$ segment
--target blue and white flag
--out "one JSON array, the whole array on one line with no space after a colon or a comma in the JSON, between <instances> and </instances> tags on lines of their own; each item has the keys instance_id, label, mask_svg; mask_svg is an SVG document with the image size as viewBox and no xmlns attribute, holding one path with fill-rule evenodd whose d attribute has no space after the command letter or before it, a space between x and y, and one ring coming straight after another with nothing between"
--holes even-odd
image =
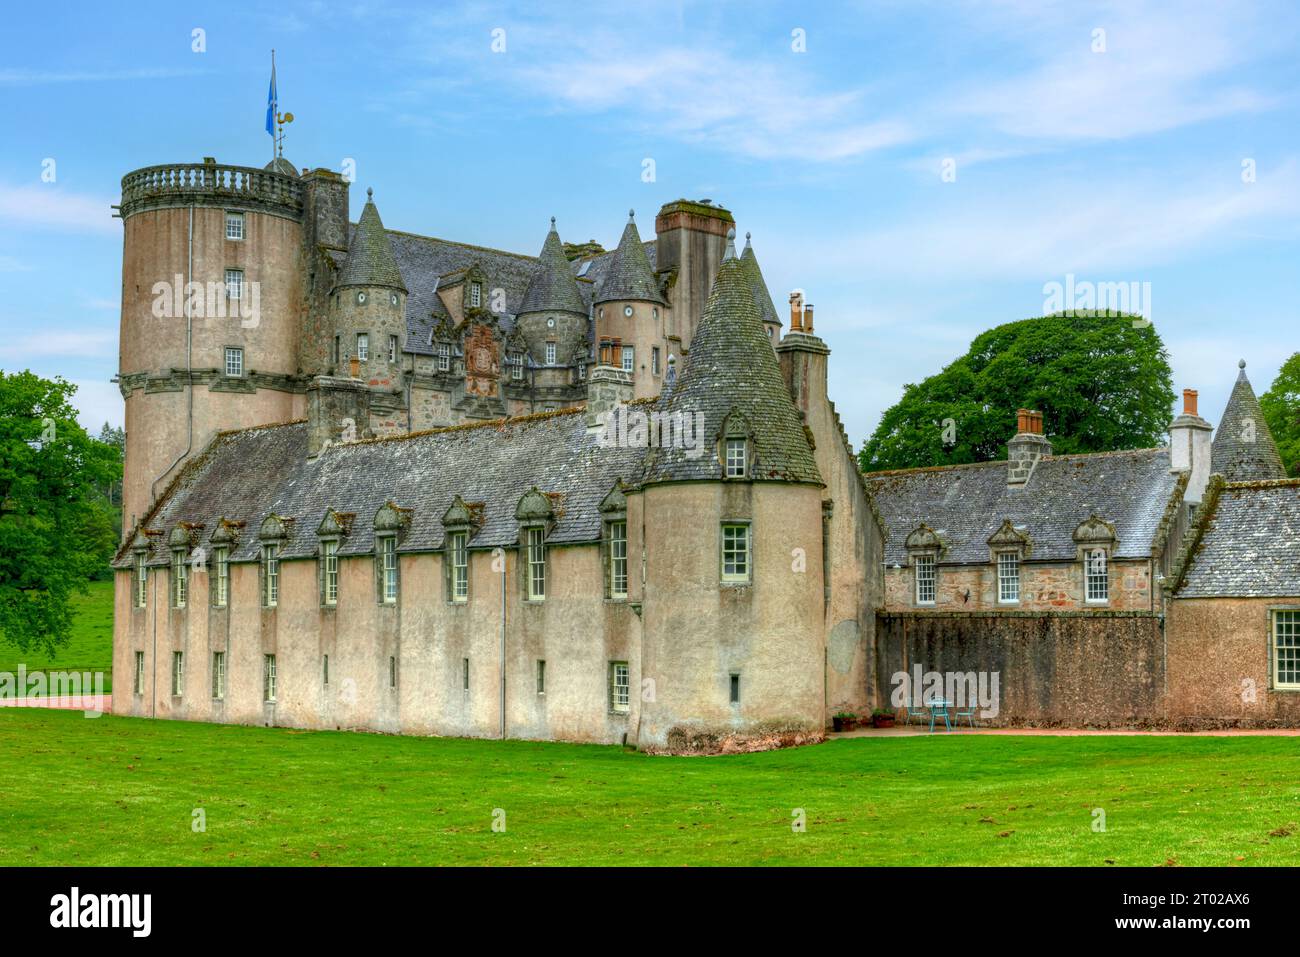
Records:
<instances>
[{"instance_id":1,"label":"blue and white flag","mask_svg":"<svg viewBox=\"0 0 1300 957\"><path fill-rule=\"evenodd\" d=\"M268 134L275 136L275 118L277 103L276 78L274 59L273 57L272 73L268 90L268 94L265 129Z\"/></svg>"}]
</instances>

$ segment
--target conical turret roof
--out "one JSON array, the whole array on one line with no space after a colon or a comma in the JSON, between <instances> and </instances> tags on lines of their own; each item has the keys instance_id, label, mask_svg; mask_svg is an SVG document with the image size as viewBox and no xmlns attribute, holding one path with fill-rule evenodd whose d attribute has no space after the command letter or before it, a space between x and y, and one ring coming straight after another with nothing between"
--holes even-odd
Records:
<instances>
[{"instance_id":1,"label":"conical turret roof","mask_svg":"<svg viewBox=\"0 0 1300 957\"><path fill-rule=\"evenodd\" d=\"M565 253L552 216L551 226L539 256L539 266L530 281L517 314L549 311L560 311L587 315L587 309Z\"/></svg>"},{"instance_id":2,"label":"conical turret roof","mask_svg":"<svg viewBox=\"0 0 1300 957\"><path fill-rule=\"evenodd\" d=\"M723 477L715 445L723 435L748 435L753 445L751 478L762 481L822 482L804 423L790 396L753 295L750 272L735 253L733 231L702 317L694 333L685 368L660 411L703 418L702 450L663 446L649 454L644 478L646 482L715 479Z\"/></svg>"},{"instance_id":3,"label":"conical turret roof","mask_svg":"<svg viewBox=\"0 0 1300 957\"><path fill-rule=\"evenodd\" d=\"M1286 477L1277 448L1252 387L1245 373L1245 360L1240 360L1239 374L1213 439L1211 455L1212 471L1221 474L1229 481L1251 481L1281 479Z\"/></svg>"},{"instance_id":4,"label":"conical turret roof","mask_svg":"<svg viewBox=\"0 0 1300 957\"><path fill-rule=\"evenodd\" d=\"M356 227L353 231L346 261L336 283L336 287L353 286L376 286L389 287L407 291L396 263L392 248L372 197L373 191L367 190L368 199Z\"/></svg>"},{"instance_id":5,"label":"conical turret roof","mask_svg":"<svg viewBox=\"0 0 1300 957\"><path fill-rule=\"evenodd\" d=\"M652 270L634 220L634 211L629 211L629 219L594 300L596 304L623 300L646 301L662 304L667 304L659 289L658 282Z\"/></svg>"},{"instance_id":6,"label":"conical turret roof","mask_svg":"<svg viewBox=\"0 0 1300 957\"><path fill-rule=\"evenodd\" d=\"M750 279L751 288L763 322L781 325L781 321L763 276L752 247L750 234L746 232L746 241L741 260L745 266Z\"/></svg>"}]
</instances>

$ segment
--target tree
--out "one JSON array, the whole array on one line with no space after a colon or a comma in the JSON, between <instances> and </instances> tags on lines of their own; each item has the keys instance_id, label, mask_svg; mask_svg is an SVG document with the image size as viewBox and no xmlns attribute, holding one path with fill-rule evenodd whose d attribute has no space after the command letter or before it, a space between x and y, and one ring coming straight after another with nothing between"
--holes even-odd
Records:
<instances>
[{"instance_id":1,"label":"tree","mask_svg":"<svg viewBox=\"0 0 1300 957\"><path fill-rule=\"evenodd\" d=\"M1294 477L1300 476L1300 353L1295 353L1285 362L1269 389L1260 396L1259 402L1266 422L1277 446L1280 456L1289 476Z\"/></svg>"},{"instance_id":2,"label":"tree","mask_svg":"<svg viewBox=\"0 0 1300 957\"><path fill-rule=\"evenodd\" d=\"M50 655L69 638L71 617L68 600L73 590L84 590L86 581L111 558L115 541L103 494L114 473L115 453L112 447L95 441L77 424L70 399L76 387L61 379L45 380L28 371L7 374L0 370L0 637L23 651L38 650Z\"/></svg>"},{"instance_id":3,"label":"tree","mask_svg":"<svg viewBox=\"0 0 1300 957\"><path fill-rule=\"evenodd\" d=\"M1174 398L1168 355L1154 327L1133 316L1097 314L1069 316L1059 314L1007 323L984 332L973 341L967 354L918 384L906 384L902 399L887 411L859 455L864 471L966 463L1006 458L1006 441L1013 435L1019 407L1043 411L1045 432L1052 441L1054 454L1108 451L1163 445Z\"/></svg>"}]
</instances>

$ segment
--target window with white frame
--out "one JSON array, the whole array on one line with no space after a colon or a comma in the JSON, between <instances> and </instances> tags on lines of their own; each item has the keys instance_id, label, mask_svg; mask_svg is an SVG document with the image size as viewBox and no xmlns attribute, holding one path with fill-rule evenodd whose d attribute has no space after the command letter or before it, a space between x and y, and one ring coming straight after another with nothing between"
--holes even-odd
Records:
<instances>
[{"instance_id":1,"label":"window with white frame","mask_svg":"<svg viewBox=\"0 0 1300 957\"><path fill-rule=\"evenodd\" d=\"M225 282L227 297L232 300L238 300L242 299L244 283L244 271L237 269L225 269Z\"/></svg>"},{"instance_id":2,"label":"window with white frame","mask_svg":"<svg viewBox=\"0 0 1300 957\"><path fill-rule=\"evenodd\" d=\"M225 235L227 240L243 240L245 237L245 218L243 212L235 212L227 211L225 215Z\"/></svg>"},{"instance_id":3,"label":"window with white frame","mask_svg":"<svg viewBox=\"0 0 1300 957\"><path fill-rule=\"evenodd\" d=\"M436 347L437 361L437 370L441 372L446 372L450 370L451 351L451 347L449 343L438 343Z\"/></svg>"},{"instance_id":4,"label":"window with white frame","mask_svg":"<svg viewBox=\"0 0 1300 957\"><path fill-rule=\"evenodd\" d=\"M216 607L226 607L228 603L229 589L229 550L227 546L215 546L213 552L213 563L214 575L212 589L212 604Z\"/></svg>"},{"instance_id":5,"label":"window with white frame","mask_svg":"<svg viewBox=\"0 0 1300 957\"><path fill-rule=\"evenodd\" d=\"M1108 586L1108 558L1107 553L1104 549L1098 548L1088 551L1085 560L1085 593L1087 602L1102 603L1107 602L1109 597Z\"/></svg>"},{"instance_id":6,"label":"window with white frame","mask_svg":"<svg viewBox=\"0 0 1300 957\"><path fill-rule=\"evenodd\" d=\"M545 361L547 365L554 365L557 360L557 344L554 342L547 342L545 345Z\"/></svg>"},{"instance_id":7,"label":"window with white frame","mask_svg":"<svg viewBox=\"0 0 1300 957\"><path fill-rule=\"evenodd\" d=\"M522 380L524 371L524 362L523 355L519 353L512 353L509 360L511 367L511 378L515 380Z\"/></svg>"},{"instance_id":8,"label":"window with white frame","mask_svg":"<svg viewBox=\"0 0 1300 957\"><path fill-rule=\"evenodd\" d=\"M747 464L747 440L743 438L727 438L724 443L725 455L725 476L729 478L737 478L746 476Z\"/></svg>"},{"instance_id":9,"label":"window with white frame","mask_svg":"<svg viewBox=\"0 0 1300 957\"><path fill-rule=\"evenodd\" d=\"M628 591L627 524L625 520L606 522L608 566L607 596L614 599L626 599Z\"/></svg>"},{"instance_id":10,"label":"window with white frame","mask_svg":"<svg viewBox=\"0 0 1300 957\"><path fill-rule=\"evenodd\" d=\"M634 372L634 346L623 345L621 349L622 363L622 370L629 372Z\"/></svg>"},{"instance_id":11,"label":"window with white frame","mask_svg":"<svg viewBox=\"0 0 1300 957\"><path fill-rule=\"evenodd\" d=\"M323 539L320 547L321 577L321 603L329 608L337 605L339 584L338 563L338 541L334 539Z\"/></svg>"},{"instance_id":12,"label":"window with white frame","mask_svg":"<svg viewBox=\"0 0 1300 957\"><path fill-rule=\"evenodd\" d=\"M751 573L751 549L750 524L724 523L721 528L722 537L721 554L721 578L723 582L749 582Z\"/></svg>"},{"instance_id":13,"label":"window with white frame","mask_svg":"<svg viewBox=\"0 0 1300 957\"><path fill-rule=\"evenodd\" d=\"M1017 552L1000 552L997 556L998 600L1002 603L1015 603L1019 601L1020 595L1020 558Z\"/></svg>"},{"instance_id":14,"label":"window with white frame","mask_svg":"<svg viewBox=\"0 0 1300 957\"><path fill-rule=\"evenodd\" d=\"M1274 609L1272 615L1273 688L1286 690L1300 690L1300 609Z\"/></svg>"},{"instance_id":15,"label":"window with white frame","mask_svg":"<svg viewBox=\"0 0 1300 957\"><path fill-rule=\"evenodd\" d=\"M356 337L356 356L359 361L368 361L369 345L368 334L364 333L359 333Z\"/></svg>"},{"instance_id":16,"label":"window with white frame","mask_svg":"<svg viewBox=\"0 0 1300 957\"><path fill-rule=\"evenodd\" d=\"M264 702L275 702L277 694L276 656L268 653L264 658L263 681Z\"/></svg>"},{"instance_id":17,"label":"window with white frame","mask_svg":"<svg viewBox=\"0 0 1300 957\"><path fill-rule=\"evenodd\" d=\"M526 528L527 598L531 601L543 601L546 596L546 555L544 529L539 526Z\"/></svg>"},{"instance_id":18,"label":"window with white frame","mask_svg":"<svg viewBox=\"0 0 1300 957\"><path fill-rule=\"evenodd\" d=\"M225 680L225 652L214 652L212 656L212 696L215 700L224 698Z\"/></svg>"},{"instance_id":19,"label":"window with white frame","mask_svg":"<svg viewBox=\"0 0 1300 957\"><path fill-rule=\"evenodd\" d=\"M481 306L482 296L482 289L481 284L477 282L472 282L470 288L470 306L476 308Z\"/></svg>"},{"instance_id":20,"label":"window with white frame","mask_svg":"<svg viewBox=\"0 0 1300 957\"><path fill-rule=\"evenodd\" d=\"M135 557L135 605L139 608L144 608L146 604L148 571L146 551L138 551Z\"/></svg>"},{"instance_id":21,"label":"window with white frame","mask_svg":"<svg viewBox=\"0 0 1300 957\"><path fill-rule=\"evenodd\" d=\"M186 607L188 592L188 569L185 552L181 549L174 549L172 557L172 604L174 608L181 609Z\"/></svg>"},{"instance_id":22,"label":"window with white frame","mask_svg":"<svg viewBox=\"0 0 1300 957\"><path fill-rule=\"evenodd\" d=\"M936 599L936 573L934 556L929 554L919 554L914 557L915 589L915 600L917 604L934 604Z\"/></svg>"},{"instance_id":23,"label":"window with white frame","mask_svg":"<svg viewBox=\"0 0 1300 957\"><path fill-rule=\"evenodd\" d=\"M396 550L397 540L395 535L386 535L379 538L377 543L379 554L381 589L381 601L388 604L396 603L398 595L398 562Z\"/></svg>"},{"instance_id":24,"label":"window with white frame","mask_svg":"<svg viewBox=\"0 0 1300 957\"><path fill-rule=\"evenodd\" d=\"M145 667L145 656L143 651L135 651L135 658L134 687L134 694L144 694Z\"/></svg>"},{"instance_id":25,"label":"window with white frame","mask_svg":"<svg viewBox=\"0 0 1300 957\"><path fill-rule=\"evenodd\" d=\"M449 570L448 587L448 599L453 602L466 602L468 597L468 532L463 531L448 533L448 566Z\"/></svg>"},{"instance_id":26,"label":"window with white frame","mask_svg":"<svg viewBox=\"0 0 1300 957\"><path fill-rule=\"evenodd\" d=\"M396 363L398 352L398 337L391 334L388 338L388 363Z\"/></svg>"},{"instance_id":27,"label":"window with white frame","mask_svg":"<svg viewBox=\"0 0 1300 957\"><path fill-rule=\"evenodd\" d=\"M580 362L578 365L577 374L579 380L585 380L586 376L586 367L585 363Z\"/></svg>"},{"instance_id":28,"label":"window with white frame","mask_svg":"<svg viewBox=\"0 0 1300 957\"><path fill-rule=\"evenodd\" d=\"M173 654L172 681L172 688L171 692L173 696L181 696L183 692L184 670L184 653L176 650Z\"/></svg>"},{"instance_id":29,"label":"window with white frame","mask_svg":"<svg viewBox=\"0 0 1300 957\"><path fill-rule=\"evenodd\" d=\"M264 543L261 550L262 596L262 607L274 608L278 606L279 573L278 545L274 543Z\"/></svg>"},{"instance_id":30,"label":"window with white frame","mask_svg":"<svg viewBox=\"0 0 1300 957\"><path fill-rule=\"evenodd\" d=\"M610 663L610 707L612 712L626 715L630 710L630 669L627 662L617 661Z\"/></svg>"},{"instance_id":31,"label":"window with white frame","mask_svg":"<svg viewBox=\"0 0 1300 957\"><path fill-rule=\"evenodd\" d=\"M244 372L244 349L237 347L226 347L224 351L225 367L225 375L229 377L242 377Z\"/></svg>"}]
</instances>

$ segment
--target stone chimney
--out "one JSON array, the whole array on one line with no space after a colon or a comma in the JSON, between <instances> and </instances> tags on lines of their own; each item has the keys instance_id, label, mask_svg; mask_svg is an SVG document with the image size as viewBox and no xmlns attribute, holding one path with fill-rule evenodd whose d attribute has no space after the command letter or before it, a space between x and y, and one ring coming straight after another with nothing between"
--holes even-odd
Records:
<instances>
[{"instance_id":1,"label":"stone chimney","mask_svg":"<svg viewBox=\"0 0 1300 957\"><path fill-rule=\"evenodd\" d=\"M1028 483L1039 461L1052 453L1051 443L1043 434L1043 418L1040 410L1018 409L1017 433L1008 443L1008 467L1007 484L1013 486L1020 486Z\"/></svg>"},{"instance_id":2,"label":"stone chimney","mask_svg":"<svg viewBox=\"0 0 1300 957\"><path fill-rule=\"evenodd\" d=\"M790 294L790 328L776 348L783 377L792 399L805 418L817 410L829 407L827 380L829 348L813 331L813 306L803 304L803 292L795 291Z\"/></svg>"},{"instance_id":3,"label":"stone chimney","mask_svg":"<svg viewBox=\"0 0 1300 957\"><path fill-rule=\"evenodd\" d=\"M656 241L655 272L675 271L677 277L668 294L671 307L667 332L680 338L685 345L693 338L695 317L702 316L712 286L726 249L728 231L736 225L730 212L709 199L689 200L684 198L665 204L658 212L655 223Z\"/></svg>"},{"instance_id":4,"label":"stone chimney","mask_svg":"<svg viewBox=\"0 0 1300 957\"><path fill-rule=\"evenodd\" d=\"M631 375L618 366L602 364L592 368L588 377L586 412L586 423L589 433L603 429L609 415L615 408L631 401L633 397L633 383Z\"/></svg>"},{"instance_id":5,"label":"stone chimney","mask_svg":"<svg viewBox=\"0 0 1300 957\"><path fill-rule=\"evenodd\" d=\"M308 436L308 458L314 458L330 445L370 437L369 416L370 390L362 380L324 375L314 377L307 386Z\"/></svg>"},{"instance_id":6,"label":"stone chimney","mask_svg":"<svg viewBox=\"0 0 1300 957\"><path fill-rule=\"evenodd\" d=\"M1198 391L1185 388L1183 411L1170 425L1170 471L1175 472L1191 472L1183 500L1190 504L1198 504L1202 501L1211 472L1211 425L1199 416L1197 408Z\"/></svg>"},{"instance_id":7,"label":"stone chimney","mask_svg":"<svg viewBox=\"0 0 1300 957\"><path fill-rule=\"evenodd\" d=\"M803 332L803 312L802 293L798 291L794 291L789 294L790 314L790 332Z\"/></svg>"}]
</instances>

